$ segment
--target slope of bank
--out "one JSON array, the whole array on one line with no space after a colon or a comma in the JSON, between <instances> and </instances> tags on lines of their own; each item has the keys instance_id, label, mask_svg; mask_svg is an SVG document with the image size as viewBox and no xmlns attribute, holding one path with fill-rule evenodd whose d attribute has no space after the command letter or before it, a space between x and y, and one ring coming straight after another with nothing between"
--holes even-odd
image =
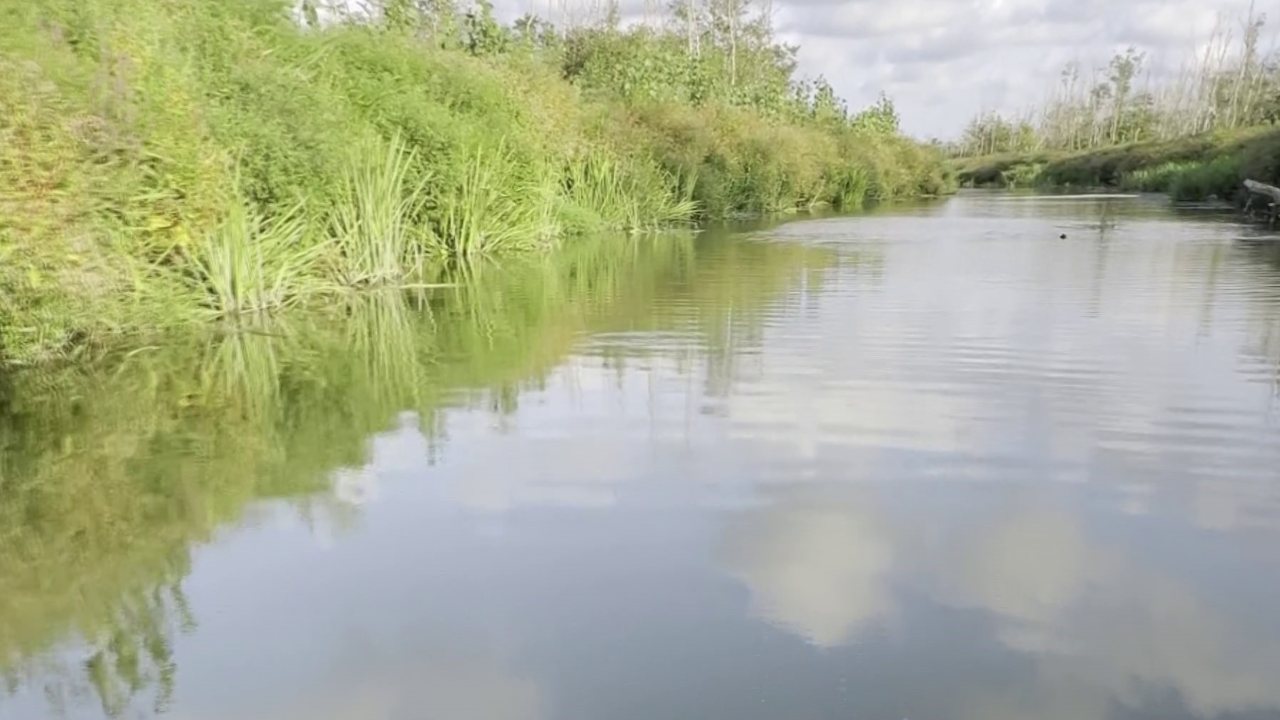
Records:
<instances>
[{"instance_id":1,"label":"slope of bank","mask_svg":"<svg viewBox=\"0 0 1280 720\"><path fill-rule=\"evenodd\" d=\"M856 206L864 201L941 192L948 182L940 155L898 134L896 114L889 103L852 115L823 84L795 80L793 52L775 42L765 24L724 38L721 23L709 18L697 45L663 30L602 25L561 31L531 17L505 28L484 1L463 12L447 3L374 2L368 15L323 18L283 0L49 0L0 6L0 363L29 363L81 353L105 336L285 307L344 290L438 280L421 269L444 261L514 251L549 251L584 234L649 229L740 213L782 213L812 205Z\"/></svg>"},{"instance_id":2,"label":"slope of bank","mask_svg":"<svg viewBox=\"0 0 1280 720\"><path fill-rule=\"evenodd\" d=\"M1179 200L1231 199L1241 192L1243 179L1249 178L1270 183L1280 182L1280 128L1260 127L1245 130L1194 136L1169 141L1129 144L1078 153L1035 152L955 159L953 168L959 181L968 187L1003 187L1036 186L1092 188L1106 187L1134 191L1165 192Z\"/></svg>"}]
</instances>

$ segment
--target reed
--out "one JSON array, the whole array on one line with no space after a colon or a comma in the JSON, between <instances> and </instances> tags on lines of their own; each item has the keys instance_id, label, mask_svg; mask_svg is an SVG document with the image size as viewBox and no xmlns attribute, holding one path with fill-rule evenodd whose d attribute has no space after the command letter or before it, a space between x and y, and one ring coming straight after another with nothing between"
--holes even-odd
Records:
<instances>
[{"instance_id":1,"label":"reed","mask_svg":"<svg viewBox=\"0 0 1280 720\"><path fill-rule=\"evenodd\" d=\"M421 221L429 174L414 177L417 155L399 136L392 136L388 141L374 140L362 145L352 158L337 202L331 214L331 230L336 252L331 267L332 276L340 284L351 287L385 285L399 282L412 270L421 266L430 240Z\"/></svg>"},{"instance_id":2,"label":"reed","mask_svg":"<svg viewBox=\"0 0 1280 720\"><path fill-rule=\"evenodd\" d=\"M520 249L531 249L550 244L559 232L553 208L555 201L554 178L546 171L534 171L531 177L521 177L516 159L502 142L495 148L478 147L466 154L458 182L436 198L436 233L445 252L454 257L473 259L482 255Z\"/></svg>"},{"instance_id":3,"label":"reed","mask_svg":"<svg viewBox=\"0 0 1280 720\"><path fill-rule=\"evenodd\" d=\"M589 151L568 164L564 178L564 187L569 202L594 214L604 228L633 232L691 222L698 206L692 197L697 171L691 171L688 179L663 177L659 169L640 160L618 158L606 152Z\"/></svg>"},{"instance_id":4,"label":"reed","mask_svg":"<svg viewBox=\"0 0 1280 720\"><path fill-rule=\"evenodd\" d=\"M234 203L222 225L190 253L191 280L211 310L220 315L235 315L263 312L298 302L315 289L313 271L323 252L323 245L308 242L306 235L308 226L301 206L296 206L268 219L243 203Z\"/></svg>"}]
</instances>

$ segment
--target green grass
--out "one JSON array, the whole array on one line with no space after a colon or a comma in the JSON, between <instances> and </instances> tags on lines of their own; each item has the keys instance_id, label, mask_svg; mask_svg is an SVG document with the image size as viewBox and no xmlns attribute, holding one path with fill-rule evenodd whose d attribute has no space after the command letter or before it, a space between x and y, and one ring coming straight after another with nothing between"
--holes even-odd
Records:
<instances>
[{"instance_id":1,"label":"green grass","mask_svg":"<svg viewBox=\"0 0 1280 720\"><path fill-rule=\"evenodd\" d=\"M532 249L549 245L560 234L555 211L557 200L554 179L548 168L519 168L519 160L500 142L495 149L475 148L464 161L461 176L455 185L439 199L437 227L443 250L451 256L467 259L506 251Z\"/></svg>"},{"instance_id":2,"label":"green grass","mask_svg":"<svg viewBox=\"0 0 1280 720\"><path fill-rule=\"evenodd\" d=\"M1195 166L1195 163L1170 161L1152 167L1142 168L1126 173L1120 177L1117 185L1121 190L1140 192L1169 192L1175 180Z\"/></svg>"},{"instance_id":3,"label":"green grass","mask_svg":"<svg viewBox=\"0 0 1280 720\"><path fill-rule=\"evenodd\" d=\"M1126 173L1120 177L1118 185L1122 190L1166 193L1177 200L1199 200L1213 198L1228 199L1238 192L1244 177L1242 170L1242 160L1239 155L1231 154L1217 157L1207 161L1169 162L1150 168L1145 168Z\"/></svg>"},{"instance_id":4,"label":"green grass","mask_svg":"<svg viewBox=\"0 0 1280 720\"><path fill-rule=\"evenodd\" d=\"M621 159L604 152L594 151L569 162L564 175L565 192L569 203L579 212L594 215L599 221L599 229L613 229L634 232L688 223L692 220L697 206L690 196L697 177L683 182L672 181L653 165L633 159Z\"/></svg>"},{"instance_id":5,"label":"green grass","mask_svg":"<svg viewBox=\"0 0 1280 720\"><path fill-rule=\"evenodd\" d=\"M416 160L416 151L406 147L397 135L388 140L370 142L359 147L353 155L329 219L335 252L331 262L334 279L342 285L352 287L384 285L399 282L406 275L421 266L427 249L427 229L420 224L430 176L414 178L412 170Z\"/></svg>"},{"instance_id":6,"label":"green grass","mask_svg":"<svg viewBox=\"0 0 1280 720\"><path fill-rule=\"evenodd\" d=\"M268 218L244 204L233 204L223 224L192 250L190 260L193 289L204 297L212 310L219 315L235 315L264 312L298 302L313 288L314 271L325 248L321 245L311 243L307 237L308 226L300 206Z\"/></svg>"}]
</instances>

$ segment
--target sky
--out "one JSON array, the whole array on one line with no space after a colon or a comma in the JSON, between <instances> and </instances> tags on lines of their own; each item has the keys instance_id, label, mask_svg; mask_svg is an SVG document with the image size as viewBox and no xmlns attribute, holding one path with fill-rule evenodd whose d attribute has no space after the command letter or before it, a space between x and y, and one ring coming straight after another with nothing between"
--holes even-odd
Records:
<instances>
[{"instance_id":1,"label":"sky","mask_svg":"<svg viewBox=\"0 0 1280 720\"><path fill-rule=\"evenodd\" d=\"M1250 0L773 0L774 26L780 40L799 46L800 73L810 77L823 75L852 108L867 106L883 91L897 103L904 130L919 137L955 138L974 114L989 110L1019 112L1039 102L1053 87L1066 63L1078 62L1086 74L1092 67L1103 68L1113 54L1131 45L1146 53L1152 81L1176 74L1179 66L1205 45L1220 21L1238 34ZM502 15L531 11L544 16L562 11L567 0L501 0L495 3ZM1273 47L1280 22L1280 0L1255 0L1256 12L1267 14L1274 21L1263 33L1263 49ZM642 15L646 0L622 0L623 17Z\"/></svg>"}]
</instances>

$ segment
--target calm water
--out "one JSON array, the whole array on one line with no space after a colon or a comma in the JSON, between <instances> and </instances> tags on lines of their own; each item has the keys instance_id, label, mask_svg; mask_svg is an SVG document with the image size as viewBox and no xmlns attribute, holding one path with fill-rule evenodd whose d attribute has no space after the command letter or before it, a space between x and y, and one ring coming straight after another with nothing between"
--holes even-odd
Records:
<instances>
[{"instance_id":1,"label":"calm water","mask_svg":"<svg viewBox=\"0 0 1280 720\"><path fill-rule=\"evenodd\" d=\"M1280 250L1216 210L1172 209L1161 199L1042 199L973 193L936 205L625 245L586 244L562 259L480 269L467 288L420 296L352 298L320 318L138 349L93 371L22 375L10 381L0 408L0 719L162 717L189 720L587 720L859 718L893 720L1280 718Z\"/></svg>"}]
</instances>

